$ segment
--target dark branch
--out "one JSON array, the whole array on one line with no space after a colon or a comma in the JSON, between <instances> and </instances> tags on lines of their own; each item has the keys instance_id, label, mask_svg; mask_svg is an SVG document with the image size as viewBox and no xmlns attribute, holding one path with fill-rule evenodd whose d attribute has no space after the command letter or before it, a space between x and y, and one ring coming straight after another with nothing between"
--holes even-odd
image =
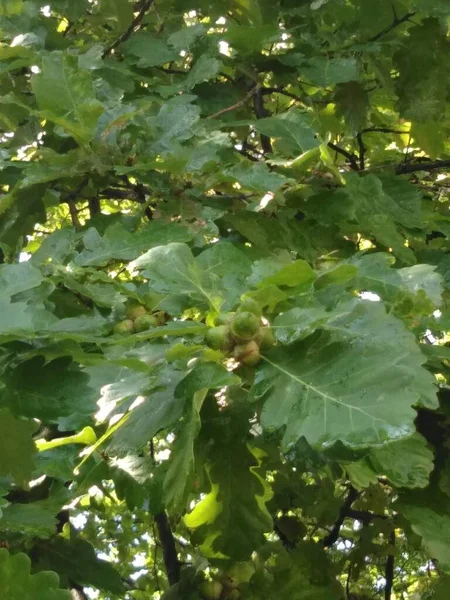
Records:
<instances>
[{"instance_id":1,"label":"dark branch","mask_svg":"<svg viewBox=\"0 0 450 600\"><path fill-rule=\"evenodd\" d=\"M357 510L349 508L347 512L346 516L360 521L365 524L366 524L373 520L378 519L385 520L389 518L388 516L368 511Z\"/></svg>"},{"instance_id":2,"label":"dark branch","mask_svg":"<svg viewBox=\"0 0 450 600\"><path fill-rule=\"evenodd\" d=\"M345 519L348 515L348 512L352 505L358 497L358 493L356 489L352 486L350 486L347 496L339 512L338 518L329 534L324 538L322 542L325 547L329 547L333 545L339 538L340 530L343 524Z\"/></svg>"},{"instance_id":3,"label":"dark branch","mask_svg":"<svg viewBox=\"0 0 450 600\"><path fill-rule=\"evenodd\" d=\"M358 133L356 137L358 145L359 151L359 169L364 172L365 166L365 156L366 148L363 142L363 141L361 133Z\"/></svg>"},{"instance_id":4,"label":"dark branch","mask_svg":"<svg viewBox=\"0 0 450 600\"><path fill-rule=\"evenodd\" d=\"M263 95L261 86L255 89L254 100L254 109L257 119L262 119L270 116L270 112L265 108ZM270 137L262 134L260 136L261 145L264 153L267 154L271 154L273 151L271 142Z\"/></svg>"},{"instance_id":5,"label":"dark branch","mask_svg":"<svg viewBox=\"0 0 450 600\"><path fill-rule=\"evenodd\" d=\"M346 581L346 596L347 600L351 600L350 585L351 578L352 574L352 570L353 566L351 562L348 569L348 571Z\"/></svg>"},{"instance_id":6,"label":"dark branch","mask_svg":"<svg viewBox=\"0 0 450 600\"><path fill-rule=\"evenodd\" d=\"M389 539L390 547L389 554L386 561L385 574L385 587L384 594L385 600L390 600L392 592L394 577L394 563L395 559L394 552L396 540L395 534L395 530L393 530L390 535Z\"/></svg>"},{"instance_id":7,"label":"dark branch","mask_svg":"<svg viewBox=\"0 0 450 600\"><path fill-rule=\"evenodd\" d=\"M416 172L421 171L430 171L450 167L450 160L438 160L433 162L421 162L409 164L402 164L397 166L396 170L396 174L404 174Z\"/></svg>"},{"instance_id":8,"label":"dark branch","mask_svg":"<svg viewBox=\"0 0 450 600\"><path fill-rule=\"evenodd\" d=\"M109 55L115 48L128 39L139 26L144 18L146 13L150 8L155 0L145 0L142 5L139 11L131 23L127 30L123 33L105 50L103 54L103 58Z\"/></svg>"},{"instance_id":9,"label":"dark branch","mask_svg":"<svg viewBox=\"0 0 450 600\"><path fill-rule=\"evenodd\" d=\"M294 93L288 91L281 87L265 87L261 89L262 95L269 95L275 93L288 97L302 104L306 104L306 99L311 100L311 97L305 95L304 99ZM317 99L313 99L313 104L327 104L331 102L333 98L329 98Z\"/></svg>"},{"instance_id":10,"label":"dark branch","mask_svg":"<svg viewBox=\"0 0 450 600\"><path fill-rule=\"evenodd\" d=\"M116 200L127 200L141 202L141 200L139 196L136 192L132 190L128 190L112 188L108 188L101 191L100 190L99 195L106 198Z\"/></svg>"},{"instance_id":11,"label":"dark branch","mask_svg":"<svg viewBox=\"0 0 450 600\"><path fill-rule=\"evenodd\" d=\"M177 552L173 535L167 515L164 511L155 515L155 521L158 531L159 540L162 546L164 563L170 587L175 584L180 580L180 563L178 559Z\"/></svg>"},{"instance_id":12,"label":"dark branch","mask_svg":"<svg viewBox=\"0 0 450 600\"><path fill-rule=\"evenodd\" d=\"M71 199L68 199L67 202L68 205L73 227L76 229L79 229L81 225L78 216L78 212L76 206L75 201Z\"/></svg>"},{"instance_id":13,"label":"dark branch","mask_svg":"<svg viewBox=\"0 0 450 600\"><path fill-rule=\"evenodd\" d=\"M71 589L72 600L89 600L88 596L87 596L82 587L77 584L74 584L73 582L70 583Z\"/></svg>"},{"instance_id":14,"label":"dark branch","mask_svg":"<svg viewBox=\"0 0 450 600\"><path fill-rule=\"evenodd\" d=\"M356 171L360 171L358 164L357 157L352 153L338 146L331 142L330 143L329 141L328 146L329 147L337 153L340 154L345 157L348 161L352 170Z\"/></svg>"},{"instance_id":15,"label":"dark branch","mask_svg":"<svg viewBox=\"0 0 450 600\"><path fill-rule=\"evenodd\" d=\"M88 204L89 204L90 217L93 218L95 215L100 214L101 210L100 199L97 197L91 197L93 198L89 198Z\"/></svg>"},{"instance_id":16,"label":"dark branch","mask_svg":"<svg viewBox=\"0 0 450 600\"><path fill-rule=\"evenodd\" d=\"M415 12L409 12L399 19L395 13L394 16L394 20L390 25L368 40L369 42L373 42L377 41L381 38L389 33L394 29L405 22L411 19L415 14Z\"/></svg>"},{"instance_id":17,"label":"dark branch","mask_svg":"<svg viewBox=\"0 0 450 600\"><path fill-rule=\"evenodd\" d=\"M366 128L361 130L361 135L368 133L376 132L383 133L399 134L400 135L407 134L411 133L409 131L390 129L392 128L382 127L372 127L370 128Z\"/></svg>"},{"instance_id":18,"label":"dark branch","mask_svg":"<svg viewBox=\"0 0 450 600\"><path fill-rule=\"evenodd\" d=\"M255 93L257 88L254 84L253 86L243 98L234 104L228 107L222 109L213 114L205 118L212 119L217 118L227 113L235 110L239 108L245 104Z\"/></svg>"},{"instance_id":19,"label":"dark branch","mask_svg":"<svg viewBox=\"0 0 450 600\"><path fill-rule=\"evenodd\" d=\"M69 207L70 216L71 216L72 223L75 229L79 229L81 225L80 224L78 216L78 211L76 207L76 200L84 186L88 183L88 179L83 179L79 184L76 189L71 192L67 195L66 199L61 201L67 203Z\"/></svg>"}]
</instances>

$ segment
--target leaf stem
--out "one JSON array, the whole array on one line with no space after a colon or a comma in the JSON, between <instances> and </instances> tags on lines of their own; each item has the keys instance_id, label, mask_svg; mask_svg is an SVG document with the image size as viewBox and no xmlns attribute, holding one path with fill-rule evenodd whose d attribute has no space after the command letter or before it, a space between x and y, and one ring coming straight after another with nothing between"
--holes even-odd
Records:
<instances>
[{"instance_id":1,"label":"leaf stem","mask_svg":"<svg viewBox=\"0 0 450 600\"><path fill-rule=\"evenodd\" d=\"M107 47L102 56L104 58L110 54L114 49L129 38L139 26L145 15L152 5L155 0L145 0L142 5L139 11L131 23L127 30L120 35L109 47Z\"/></svg>"},{"instance_id":2,"label":"leaf stem","mask_svg":"<svg viewBox=\"0 0 450 600\"><path fill-rule=\"evenodd\" d=\"M345 519L348 515L348 512L352 505L357 499L359 494L356 489L352 486L350 486L348 493L340 510L339 515L333 527L328 535L324 538L322 543L325 548L332 546L339 538L340 530L343 524Z\"/></svg>"}]
</instances>

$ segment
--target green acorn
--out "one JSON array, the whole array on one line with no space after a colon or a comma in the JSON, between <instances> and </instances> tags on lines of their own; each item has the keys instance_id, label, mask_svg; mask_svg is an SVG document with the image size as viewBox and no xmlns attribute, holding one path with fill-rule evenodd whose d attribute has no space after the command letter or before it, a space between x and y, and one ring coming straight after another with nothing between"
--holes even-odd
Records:
<instances>
[{"instance_id":1,"label":"green acorn","mask_svg":"<svg viewBox=\"0 0 450 600\"><path fill-rule=\"evenodd\" d=\"M206 343L211 349L227 352L231 350L233 346L233 342L230 336L230 332L229 327L225 325L220 325L222 326L213 327L208 330L205 336Z\"/></svg>"},{"instance_id":2,"label":"green acorn","mask_svg":"<svg viewBox=\"0 0 450 600\"><path fill-rule=\"evenodd\" d=\"M150 314L142 314L135 319L134 323L134 327L137 332L142 332L158 326L158 319L154 316Z\"/></svg>"},{"instance_id":3,"label":"green acorn","mask_svg":"<svg viewBox=\"0 0 450 600\"><path fill-rule=\"evenodd\" d=\"M238 312L249 312L253 314L259 318L262 316L262 309L260 305L257 301L252 298L248 297L243 300L238 308Z\"/></svg>"},{"instance_id":4,"label":"green acorn","mask_svg":"<svg viewBox=\"0 0 450 600\"><path fill-rule=\"evenodd\" d=\"M269 327L262 327L257 335L260 335L259 342L259 346L262 351L267 350L273 347L276 343L276 339L271 328Z\"/></svg>"},{"instance_id":5,"label":"green acorn","mask_svg":"<svg viewBox=\"0 0 450 600\"><path fill-rule=\"evenodd\" d=\"M258 345L255 341L251 341L247 343L235 346L234 351L234 358L241 363L247 366L256 366L260 362L261 358L260 351Z\"/></svg>"},{"instance_id":6,"label":"green acorn","mask_svg":"<svg viewBox=\"0 0 450 600\"><path fill-rule=\"evenodd\" d=\"M229 324L233 319L236 313L234 312L228 312L224 313L220 313L215 322L216 326Z\"/></svg>"},{"instance_id":7,"label":"green acorn","mask_svg":"<svg viewBox=\"0 0 450 600\"><path fill-rule=\"evenodd\" d=\"M131 319L126 319L114 325L113 332L115 334L129 334L134 332L134 324L132 320Z\"/></svg>"},{"instance_id":8,"label":"green acorn","mask_svg":"<svg viewBox=\"0 0 450 600\"><path fill-rule=\"evenodd\" d=\"M260 327L260 320L257 316L250 312L246 311L247 312L238 312L233 319L231 323L231 332L234 339L238 342L244 342L252 340L257 333Z\"/></svg>"}]
</instances>

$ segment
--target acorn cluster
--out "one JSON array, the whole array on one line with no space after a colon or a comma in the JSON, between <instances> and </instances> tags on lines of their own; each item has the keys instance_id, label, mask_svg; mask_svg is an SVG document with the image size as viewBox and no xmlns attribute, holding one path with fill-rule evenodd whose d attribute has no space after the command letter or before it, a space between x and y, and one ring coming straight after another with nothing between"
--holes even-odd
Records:
<instances>
[{"instance_id":1,"label":"acorn cluster","mask_svg":"<svg viewBox=\"0 0 450 600\"><path fill-rule=\"evenodd\" d=\"M255 366L261 361L261 351L269 349L275 344L275 339L271 328L263 323L261 306L253 298L247 298L241 303L236 312L221 313L216 320L215 326L209 329L205 336L206 342L210 348L221 351L233 357L239 362L248 366Z\"/></svg>"},{"instance_id":2,"label":"acorn cluster","mask_svg":"<svg viewBox=\"0 0 450 600\"><path fill-rule=\"evenodd\" d=\"M255 568L252 563L244 562L233 565L227 572L214 579L202 582L199 586L199 590L201 597L205 600L239 600L241 597L241 585L249 582L255 572Z\"/></svg>"},{"instance_id":3,"label":"acorn cluster","mask_svg":"<svg viewBox=\"0 0 450 600\"><path fill-rule=\"evenodd\" d=\"M152 313L146 309L143 305L137 302L128 302L126 309L126 318L123 320L115 324L113 331L114 334L127 334L143 332L163 324L165 321L164 313L160 312Z\"/></svg>"}]
</instances>

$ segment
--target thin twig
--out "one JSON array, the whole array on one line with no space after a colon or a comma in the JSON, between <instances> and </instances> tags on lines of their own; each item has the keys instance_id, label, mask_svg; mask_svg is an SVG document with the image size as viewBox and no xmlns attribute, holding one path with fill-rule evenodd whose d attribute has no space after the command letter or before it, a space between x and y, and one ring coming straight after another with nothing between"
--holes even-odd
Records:
<instances>
[{"instance_id":1,"label":"thin twig","mask_svg":"<svg viewBox=\"0 0 450 600\"><path fill-rule=\"evenodd\" d=\"M372 127L370 128L366 128L361 130L361 135L368 133L376 132L383 133L388 133L401 135L408 134L411 132L409 131L401 130L397 130L385 127Z\"/></svg>"},{"instance_id":2,"label":"thin twig","mask_svg":"<svg viewBox=\"0 0 450 600\"><path fill-rule=\"evenodd\" d=\"M76 22L77 21L68 21L68 25L64 31L62 32L62 36L65 37L66 37L71 30L74 26Z\"/></svg>"},{"instance_id":3,"label":"thin twig","mask_svg":"<svg viewBox=\"0 0 450 600\"><path fill-rule=\"evenodd\" d=\"M180 580L180 575L181 565L178 559L174 536L165 510L163 510L154 516L154 522L157 528L159 541L162 548L165 567L169 584L172 586ZM153 465L156 465L154 440L152 438L149 443L150 455ZM154 539L156 544L156 538L153 524ZM156 550L155 552L155 562L156 560Z\"/></svg>"},{"instance_id":4,"label":"thin twig","mask_svg":"<svg viewBox=\"0 0 450 600\"><path fill-rule=\"evenodd\" d=\"M393 530L390 535L389 539L389 543L392 548L390 549L389 554L386 561L385 574L385 587L384 594L385 600L390 600L391 598L392 591L394 579L394 565L395 559L394 552L396 540L395 534L395 530Z\"/></svg>"},{"instance_id":5,"label":"thin twig","mask_svg":"<svg viewBox=\"0 0 450 600\"><path fill-rule=\"evenodd\" d=\"M72 583L70 584L71 586L71 592L72 600L89 600L88 596L87 595L84 591L83 587L79 586L80 585Z\"/></svg>"},{"instance_id":6,"label":"thin twig","mask_svg":"<svg viewBox=\"0 0 450 600\"><path fill-rule=\"evenodd\" d=\"M88 199L89 210L90 212L90 217L92 218L96 215L100 214L101 212L101 208L100 199L96 196Z\"/></svg>"},{"instance_id":7,"label":"thin twig","mask_svg":"<svg viewBox=\"0 0 450 600\"><path fill-rule=\"evenodd\" d=\"M78 215L78 213L75 202L73 199L68 199L67 202L68 205L73 227L78 230L81 226Z\"/></svg>"},{"instance_id":8,"label":"thin twig","mask_svg":"<svg viewBox=\"0 0 450 600\"><path fill-rule=\"evenodd\" d=\"M329 141L328 146L329 147L337 153L340 154L345 157L348 161L352 170L357 171L359 171L359 168L357 158L354 154L338 146L331 142L330 143Z\"/></svg>"},{"instance_id":9,"label":"thin twig","mask_svg":"<svg viewBox=\"0 0 450 600\"><path fill-rule=\"evenodd\" d=\"M254 85L245 96L241 100L230 106L220 110L213 114L208 116L207 119L212 119L217 118L229 112L236 110L242 106L255 94L257 89L256 85Z\"/></svg>"},{"instance_id":10,"label":"thin twig","mask_svg":"<svg viewBox=\"0 0 450 600\"><path fill-rule=\"evenodd\" d=\"M404 174L416 172L421 171L430 171L450 167L450 160L438 160L433 162L423 162L408 164L402 164L397 166L396 170L396 174Z\"/></svg>"},{"instance_id":11,"label":"thin twig","mask_svg":"<svg viewBox=\"0 0 450 600\"><path fill-rule=\"evenodd\" d=\"M351 600L350 588L350 584L353 566L351 562L349 565L346 581L346 596L347 600Z\"/></svg>"},{"instance_id":12,"label":"thin twig","mask_svg":"<svg viewBox=\"0 0 450 600\"><path fill-rule=\"evenodd\" d=\"M350 486L347 496L343 504L340 509L338 518L329 534L323 539L322 543L325 548L332 546L339 538L340 530L343 524L345 519L348 515L348 512L352 505L358 497L358 493L356 489L352 486Z\"/></svg>"},{"instance_id":13,"label":"thin twig","mask_svg":"<svg viewBox=\"0 0 450 600\"><path fill-rule=\"evenodd\" d=\"M366 148L363 142L363 141L361 133L358 133L356 137L358 145L359 151L359 169L364 172L365 166L365 156Z\"/></svg>"},{"instance_id":14,"label":"thin twig","mask_svg":"<svg viewBox=\"0 0 450 600\"><path fill-rule=\"evenodd\" d=\"M88 179L83 179L79 184L76 189L69 193L66 199L62 201L68 203L72 223L75 229L79 229L81 225L78 216L78 212L76 206L76 199L85 185L88 183Z\"/></svg>"},{"instance_id":15,"label":"thin twig","mask_svg":"<svg viewBox=\"0 0 450 600\"><path fill-rule=\"evenodd\" d=\"M145 0L142 5L139 11L131 23L127 30L120 35L103 53L103 59L107 56L118 46L129 38L139 26L144 18L146 13L150 8L155 0Z\"/></svg>"},{"instance_id":16,"label":"thin twig","mask_svg":"<svg viewBox=\"0 0 450 600\"><path fill-rule=\"evenodd\" d=\"M386 35L391 32L391 31L411 18L417 13L414 12L409 12L399 19L395 13L394 16L394 20L390 25L367 41L372 42L378 41L382 37Z\"/></svg>"},{"instance_id":17,"label":"thin twig","mask_svg":"<svg viewBox=\"0 0 450 600\"><path fill-rule=\"evenodd\" d=\"M257 119L261 119L266 118L271 116L271 113L265 108L263 95L261 86L256 86L256 92L254 95L254 109ZM260 138L262 149L265 154L269 154L273 153L273 150L271 142L270 137L260 133Z\"/></svg>"},{"instance_id":18,"label":"thin twig","mask_svg":"<svg viewBox=\"0 0 450 600\"><path fill-rule=\"evenodd\" d=\"M180 580L180 572L181 566L178 557L174 538L166 512L163 511L154 516L154 518L158 531L159 540L161 544L163 552L163 558L169 584L172 586Z\"/></svg>"},{"instance_id":19,"label":"thin twig","mask_svg":"<svg viewBox=\"0 0 450 600\"><path fill-rule=\"evenodd\" d=\"M155 579L155 583L156 591L160 591L161 587L159 579L157 561L158 547L157 536L156 532L155 525L156 524L152 523L152 529L154 544L153 567L153 574Z\"/></svg>"},{"instance_id":20,"label":"thin twig","mask_svg":"<svg viewBox=\"0 0 450 600\"><path fill-rule=\"evenodd\" d=\"M361 510L357 510L349 508L346 513L348 517L361 521L363 523L368 523L371 521L378 519L382 520L386 520L390 518L386 515L375 513L368 511Z\"/></svg>"}]
</instances>

